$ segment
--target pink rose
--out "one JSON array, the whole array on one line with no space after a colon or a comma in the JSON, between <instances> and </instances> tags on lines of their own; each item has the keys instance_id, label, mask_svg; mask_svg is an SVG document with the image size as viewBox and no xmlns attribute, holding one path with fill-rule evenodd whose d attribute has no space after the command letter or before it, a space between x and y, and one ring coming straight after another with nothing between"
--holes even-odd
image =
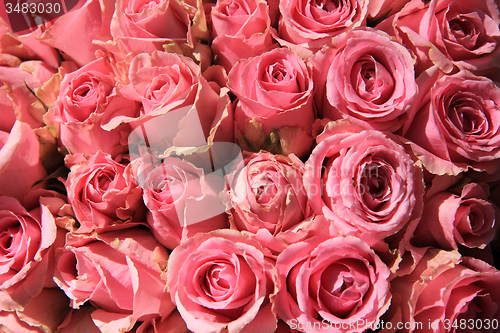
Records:
<instances>
[{"instance_id":1,"label":"pink rose","mask_svg":"<svg viewBox=\"0 0 500 333\"><path fill-rule=\"evenodd\" d=\"M365 21L367 13L368 1L362 0L333 1L329 0L325 1L311 1L287 0L285 1L280 1L279 5L281 16L279 23L279 37L286 41L301 46L296 51L305 57L309 57L325 45L330 45L333 37L341 34L353 28L365 25Z\"/></svg>"},{"instance_id":2,"label":"pink rose","mask_svg":"<svg viewBox=\"0 0 500 333\"><path fill-rule=\"evenodd\" d=\"M408 119L407 112L414 100L417 90L414 73L412 57L405 47L391 40L387 34L376 30L354 30L336 41L339 45L339 49L327 49L317 53L311 61L313 67L314 81L317 88L315 95L316 104L320 111L320 116L333 120L345 118L355 122L362 122L378 130L396 131Z\"/></svg>"},{"instance_id":3,"label":"pink rose","mask_svg":"<svg viewBox=\"0 0 500 333\"><path fill-rule=\"evenodd\" d=\"M172 299L188 327L192 331L202 333L207 332L220 332L227 328L229 332L239 332L245 329L268 333L274 332L276 328L276 317L272 314L268 294L274 289L275 268L264 256L262 248L258 242L233 230L220 230L205 234L199 234L187 240L173 251L168 262L167 275L167 282Z\"/></svg>"},{"instance_id":4,"label":"pink rose","mask_svg":"<svg viewBox=\"0 0 500 333\"><path fill-rule=\"evenodd\" d=\"M81 7L73 10L57 19L50 27L46 28L41 36L42 45L48 45L61 51L65 58L69 58L80 66L83 66L96 60L95 52L103 47L93 41L105 41L111 39L110 30L110 23L113 13L115 5L115 1L111 0L88 0L83 3Z\"/></svg>"},{"instance_id":5,"label":"pink rose","mask_svg":"<svg viewBox=\"0 0 500 333\"><path fill-rule=\"evenodd\" d=\"M198 89L208 84L201 76L200 78L200 68L190 59L183 56L171 53L155 51L151 54L142 53L133 58L128 68L128 77L129 83L122 89L122 93L128 98L142 103L144 114L157 114L178 107L189 105L194 103Z\"/></svg>"},{"instance_id":6,"label":"pink rose","mask_svg":"<svg viewBox=\"0 0 500 333\"><path fill-rule=\"evenodd\" d=\"M132 117L138 114L138 104L120 95L115 88L114 74L110 65L103 57L65 76L61 83L59 95L55 105L45 116L44 120L59 133L61 141L71 154L84 153L94 155L98 150L115 155L125 150L124 141L130 132L128 125L103 128L110 120L117 116L125 116Z\"/></svg>"},{"instance_id":7,"label":"pink rose","mask_svg":"<svg viewBox=\"0 0 500 333\"><path fill-rule=\"evenodd\" d=\"M2 253L0 267L0 309L7 311L22 310L29 303L31 299L39 294L44 287L53 287L52 276L52 267L54 259L54 248L62 245L64 238L63 230L57 228L54 218L48 207L43 204L28 212L15 198L3 196L0 199L0 234Z\"/></svg>"},{"instance_id":8,"label":"pink rose","mask_svg":"<svg viewBox=\"0 0 500 333\"><path fill-rule=\"evenodd\" d=\"M275 49L253 58L241 60L231 70L228 77L228 86L238 98L235 108L235 131L238 142L244 150L255 151L262 149L275 153L286 155L293 153L299 157L304 157L310 152L312 145L312 125L315 120L315 112L313 104L313 83L308 69L300 57L288 49Z\"/></svg>"},{"instance_id":9,"label":"pink rose","mask_svg":"<svg viewBox=\"0 0 500 333\"><path fill-rule=\"evenodd\" d=\"M486 171L492 173L499 168L500 146L496 143L500 138L500 88L487 78L476 76L464 69L456 74L443 76L436 72L431 72L434 68L428 72L422 74L423 80L418 84L421 88L421 94L417 100L421 103L415 104L414 117L403 129L403 136L410 140L410 146L429 172L440 175L444 174L455 175L470 168L480 171Z\"/></svg>"},{"instance_id":10,"label":"pink rose","mask_svg":"<svg viewBox=\"0 0 500 333\"><path fill-rule=\"evenodd\" d=\"M136 183L131 171L131 166L122 164L112 159L110 155L98 151L96 155L90 157L73 166L66 181L68 199L72 206L76 217L81 226L78 228L78 232L90 232L95 229L100 230L118 223L145 221L145 209L142 199L142 190Z\"/></svg>"},{"instance_id":11,"label":"pink rose","mask_svg":"<svg viewBox=\"0 0 500 333\"><path fill-rule=\"evenodd\" d=\"M112 40L104 43L103 45L110 55L118 61L124 60L132 55L136 55L143 52L150 54L155 51L166 50L172 53L182 54L191 58L199 64L204 71L211 63L212 54L209 46L210 34L205 9L202 3L197 1L161 0L152 2L144 1L120 0L115 3L115 10L111 22L111 29Z\"/></svg>"},{"instance_id":12,"label":"pink rose","mask_svg":"<svg viewBox=\"0 0 500 333\"><path fill-rule=\"evenodd\" d=\"M57 68L60 63L60 55L56 50L40 41L40 37L43 33L50 25L50 23L43 23L33 31L25 34L13 33L6 21L7 17L2 17L0 20L0 34L2 38L0 41L0 52L3 66L7 63L11 65L20 60L15 60L15 58L19 59L34 60L41 60L53 68Z\"/></svg>"},{"instance_id":13,"label":"pink rose","mask_svg":"<svg viewBox=\"0 0 500 333\"><path fill-rule=\"evenodd\" d=\"M40 160L40 151L38 138L29 125L23 122L16 121L9 133L0 131L0 193L12 196L21 201L35 183L45 178L47 174Z\"/></svg>"},{"instance_id":14,"label":"pink rose","mask_svg":"<svg viewBox=\"0 0 500 333\"><path fill-rule=\"evenodd\" d=\"M397 331L404 333L422 331L433 333L478 332L490 333L497 332L500 319L500 311L498 307L500 300L500 292L498 287L500 280L500 271L480 260L468 257L462 257L456 252L448 252L430 248L412 273L391 281L394 297L392 298L400 302L394 302L385 321L409 323L405 327ZM381 330L385 333L391 331Z\"/></svg>"},{"instance_id":15,"label":"pink rose","mask_svg":"<svg viewBox=\"0 0 500 333\"><path fill-rule=\"evenodd\" d=\"M449 0L440 1L434 0L429 2L412 1L391 19L381 25L413 52L417 58L416 68L419 73L435 64L447 73L453 70L454 63L477 73L486 73L494 67L499 67L498 58L500 51L499 43L500 39L500 13L494 0L475 2L464 0L453 1Z\"/></svg>"},{"instance_id":16,"label":"pink rose","mask_svg":"<svg viewBox=\"0 0 500 333\"><path fill-rule=\"evenodd\" d=\"M239 60L255 56L271 48L273 44L270 25L269 8L266 1L262 0L242 1L244 0L227 0L220 1L213 7L211 12L213 41L211 47L217 58L217 63L221 65L229 72L233 65Z\"/></svg>"},{"instance_id":17,"label":"pink rose","mask_svg":"<svg viewBox=\"0 0 500 333\"><path fill-rule=\"evenodd\" d=\"M168 294L165 290L165 282L160 278L165 269L168 256L167 251L154 238L148 230L136 227L118 231L114 231L91 236L73 235L67 238L65 247L58 250L56 254L57 258L54 280L71 300L70 305L76 309L88 301L100 308L92 312L92 318L97 327L103 332L129 331L137 321L160 315L167 315L173 308L170 302Z\"/></svg>"},{"instance_id":18,"label":"pink rose","mask_svg":"<svg viewBox=\"0 0 500 333\"><path fill-rule=\"evenodd\" d=\"M309 209L306 192L302 182L304 171L304 164L294 155L285 156L272 154L263 151L251 155L245 159L245 166L241 169L235 171L231 176L232 180L228 193L229 201L232 207L233 223L238 230L246 230L253 234L263 229L274 235L290 229L309 216Z\"/></svg>"},{"instance_id":19,"label":"pink rose","mask_svg":"<svg viewBox=\"0 0 500 333\"><path fill-rule=\"evenodd\" d=\"M38 333L55 332L57 327L61 323L68 312L68 299L60 289L56 288L44 288L36 297L32 298L29 304L21 311L0 311L0 332L31 333Z\"/></svg>"},{"instance_id":20,"label":"pink rose","mask_svg":"<svg viewBox=\"0 0 500 333\"><path fill-rule=\"evenodd\" d=\"M491 242L495 237L500 224L496 222L496 216L500 216L500 210L493 204L487 200L488 192L484 187L474 183L469 183L462 188L461 192L453 191L443 191L436 194L426 200L421 219L415 231L411 241L414 245L423 246L434 246L446 250L457 250L459 245L463 245L467 247L478 247L483 248Z\"/></svg>"},{"instance_id":21,"label":"pink rose","mask_svg":"<svg viewBox=\"0 0 500 333\"><path fill-rule=\"evenodd\" d=\"M392 135L372 130L364 130L346 121L329 122L323 132L316 138L317 144L305 165L304 183L312 210L317 214L324 214L327 219L335 220L341 219L368 237L381 240L400 231L411 221L420 216L423 199L423 178L421 169L395 140Z\"/></svg>"},{"instance_id":22,"label":"pink rose","mask_svg":"<svg viewBox=\"0 0 500 333\"><path fill-rule=\"evenodd\" d=\"M388 268L368 245L359 239L354 237L339 236L328 239L324 237L315 237L305 241L292 244L279 255L276 264L278 272L278 281L275 294L272 298L273 306L273 311L293 329L305 332L364 332L368 327L349 326L356 322L375 323L388 308L391 300L388 280L390 272Z\"/></svg>"},{"instance_id":23,"label":"pink rose","mask_svg":"<svg viewBox=\"0 0 500 333\"><path fill-rule=\"evenodd\" d=\"M133 165L134 171L139 182L144 189L143 199L149 210L147 214L147 220L151 227L153 233L158 241L168 248L173 249L190 237L200 232L206 232L227 227L228 222L224 206L219 197L219 193L224 190L225 182L221 175L214 173L209 173L187 161L172 157L167 157L161 163L149 164L146 159L136 160Z\"/></svg>"},{"instance_id":24,"label":"pink rose","mask_svg":"<svg viewBox=\"0 0 500 333\"><path fill-rule=\"evenodd\" d=\"M128 98L142 103L141 115L132 117L124 115L112 119L104 128L112 128L123 122L131 124L134 128L143 127L140 133L149 143L150 147L158 148L158 153L162 153L173 145L178 146L202 147L215 141L233 142L233 116L229 98L227 88L222 88L215 82L206 80L200 73L200 68L189 58L175 54L155 51L151 54L142 53L138 55L127 65L123 63L118 66L126 66L128 82L124 82L125 86L121 91Z\"/></svg>"}]
</instances>

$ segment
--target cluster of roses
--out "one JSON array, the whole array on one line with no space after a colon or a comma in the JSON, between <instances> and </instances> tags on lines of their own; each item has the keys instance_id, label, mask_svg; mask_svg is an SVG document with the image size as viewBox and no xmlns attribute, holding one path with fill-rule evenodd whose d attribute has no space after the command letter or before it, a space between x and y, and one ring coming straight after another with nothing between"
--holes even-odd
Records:
<instances>
[{"instance_id":1,"label":"cluster of roses","mask_svg":"<svg viewBox=\"0 0 500 333\"><path fill-rule=\"evenodd\" d=\"M500 11L495 0L371 0L221 0L216 2L188 0L87 0L65 15L22 34L14 34L0 18L0 106L0 332L135 332L140 333L197 332L365 332L385 321L381 332L496 332L500 323L500 273L496 267L500 185L500 87L493 81L500 73Z\"/></svg>"}]
</instances>

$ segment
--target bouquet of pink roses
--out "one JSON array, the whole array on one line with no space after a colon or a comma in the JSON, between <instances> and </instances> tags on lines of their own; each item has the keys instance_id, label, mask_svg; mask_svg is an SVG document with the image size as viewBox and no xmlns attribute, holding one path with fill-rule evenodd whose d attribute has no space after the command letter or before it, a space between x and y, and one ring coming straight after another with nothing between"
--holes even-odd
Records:
<instances>
[{"instance_id":1,"label":"bouquet of pink roses","mask_svg":"<svg viewBox=\"0 0 500 333\"><path fill-rule=\"evenodd\" d=\"M105 333L327 332L342 333L496 332L500 330L500 243L497 237L500 220L500 109L500 3L496 0L217 0L74 0L4 0L0 24L0 332Z\"/></svg>"}]
</instances>

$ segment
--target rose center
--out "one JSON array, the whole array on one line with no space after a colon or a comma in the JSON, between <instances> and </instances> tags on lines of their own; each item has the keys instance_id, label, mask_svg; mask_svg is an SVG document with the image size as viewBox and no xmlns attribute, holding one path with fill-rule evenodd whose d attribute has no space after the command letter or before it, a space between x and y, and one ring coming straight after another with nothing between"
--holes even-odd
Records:
<instances>
[{"instance_id":1,"label":"rose center","mask_svg":"<svg viewBox=\"0 0 500 333\"><path fill-rule=\"evenodd\" d=\"M351 74L351 80L355 88L358 95L363 99L367 101L370 101L376 104L383 104L389 99L393 92L394 88L394 79L387 69L372 56L370 54L359 59L353 66Z\"/></svg>"},{"instance_id":2,"label":"rose center","mask_svg":"<svg viewBox=\"0 0 500 333\"><path fill-rule=\"evenodd\" d=\"M237 14L243 15L247 14L237 1L231 1L230 3L223 6L221 6L219 10L221 14L223 14L227 16L232 16L239 15Z\"/></svg>"},{"instance_id":3,"label":"rose center","mask_svg":"<svg viewBox=\"0 0 500 333\"><path fill-rule=\"evenodd\" d=\"M453 32L457 38L462 38L467 35L471 35L471 34L475 29L474 25L463 17L458 17L450 21L450 27Z\"/></svg>"},{"instance_id":4,"label":"rose center","mask_svg":"<svg viewBox=\"0 0 500 333\"><path fill-rule=\"evenodd\" d=\"M266 174L260 174L262 175L257 175L253 178L253 182L251 186L254 195L258 204L265 204L270 202L277 194L277 190L276 186L270 176Z\"/></svg>"},{"instance_id":5,"label":"rose center","mask_svg":"<svg viewBox=\"0 0 500 333\"><path fill-rule=\"evenodd\" d=\"M328 12L332 12L338 9L340 5L341 5L340 0L316 0L314 1L316 5L316 6Z\"/></svg>"},{"instance_id":6,"label":"rose center","mask_svg":"<svg viewBox=\"0 0 500 333\"><path fill-rule=\"evenodd\" d=\"M448 116L455 127L461 132L467 135L480 135L488 130L488 120L482 110L482 106L474 99L464 95L464 97L455 99L450 103Z\"/></svg>"}]
</instances>

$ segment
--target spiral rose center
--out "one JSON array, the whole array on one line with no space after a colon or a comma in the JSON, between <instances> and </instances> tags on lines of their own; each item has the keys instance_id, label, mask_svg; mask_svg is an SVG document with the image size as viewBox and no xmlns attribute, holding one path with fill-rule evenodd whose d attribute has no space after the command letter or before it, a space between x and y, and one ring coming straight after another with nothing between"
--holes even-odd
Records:
<instances>
[{"instance_id":1,"label":"spiral rose center","mask_svg":"<svg viewBox=\"0 0 500 333\"><path fill-rule=\"evenodd\" d=\"M130 15L131 14L139 14L144 12L145 11L150 10L155 8L159 5L160 1L158 0L147 1L141 0L132 0L127 8L125 13Z\"/></svg>"},{"instance_id":2,"label":"spiral rose center","mask_svg":"<svg viewBox=\"0 0 500 333\"><path fill-rule=\"evenodd\" d=\"M316 6L328 12L332 12L338 9L341 4L339 0L316 0L313 2L317 5Z\"/></svg>"},{"instance_id":3,"label":"spiral rose center","mask_svg":"<svg viewBox=\"0 0 500 333\"><path fill-rule=\"evenodd\" d=\"M462 14L457 15L450 20L449 21L449 25L450 31L453 35L457 42L464 47L469 50L475 50L478 46L479 38L481 34L476 30L476 24L482 25L482 21L477 12L476 13Z\"/></svg>"},{"instance_id":4,"label":"spiral rose center","mask_svg":"<svg viewBox=\"0 0 500 333\"><path fill-rule=\"evenodd\" d=\"M377 211L381 209L386 202L390 199L391 189L389 182L390 176L389 178L388 166L382 161L373 161L362 165L355 180L358 191L364 199L364 203L367 207L369 209L373 211ZM367 157L371 159L371 156Z\"/></svg>"},{"instance_id":5,"label":"spiral rose center","mask_svg":"<svg viewBox=\"0 0 500 333\"><path fill-rule=\"evenodd\" d=\"M226 4L219 7L219 9L220 13L227 16L244 15L248 14L240 5L239 3L235 1L231 1L228 5L226 2Z\"/></svg>"},{"instance_id":6,"label":"spiral rose center","mask_svg":"<svg viewBox=\"0 0 500 333\"><path fill-rule=\"evenodd\" d=\"M358 308L369 287L369 282L366 275L366 268L362 264L355 260L341 260L332 264L325 268L321 275L321 285L319 293L319 299L331 313L341 318L345 318L354 310Z\"/></svg>"},{"instance_id":7,"label":"spiral rose center","mask_svg":"<svg viewBox=\"0 0 500 333\"><path fill-rule=\"evenodd\" d=\"M465 95L454 99L450 102L448 116L455 127L461 132L467 135L480 135L488 131L488 120L482 110L482 105L474 98L469 94Z\"/></svg>"},{"instance_id":8,"label":"spiral rose center","mask_svg":"<svg viewBox=\"0 0 500 333\"><path fill-rule=\"evenodd\" d=\"M2 255L6 255L10 256L12 254L10 254L13 250L15 248L19 245L20 241L19 236L20 238L19 232L20 226L15 226L17 227L11 227L4 231L0 234L0 247L2 251Z\"/></svg>"},{"instance_id":9,"label":"spiral rose center","mask_svg":"<svg viewBox=\"0 0 500 333\"><path fill-rule=\"evenodd\" d=\"M277 188L275 184L270 176L266 174L261 174L253 177L253 181L251 187L254 195L256 199L257 203L263 205L270 202L277 194Z\"/></svg>"},{"instance_id":10,"label":"spiral rose center","mask_svg":"<svg viewBox=\"0 0 500 333\"><path fill-rule=\"evenodd\" d=\"M354 65L352 70L351 79L358 95L366 101L370 101L376 104L383 104L389 99L393 92L394 88L394 79L387 69L372 56L370 54L359 59Z\"/></svg>"}]
</instances>

